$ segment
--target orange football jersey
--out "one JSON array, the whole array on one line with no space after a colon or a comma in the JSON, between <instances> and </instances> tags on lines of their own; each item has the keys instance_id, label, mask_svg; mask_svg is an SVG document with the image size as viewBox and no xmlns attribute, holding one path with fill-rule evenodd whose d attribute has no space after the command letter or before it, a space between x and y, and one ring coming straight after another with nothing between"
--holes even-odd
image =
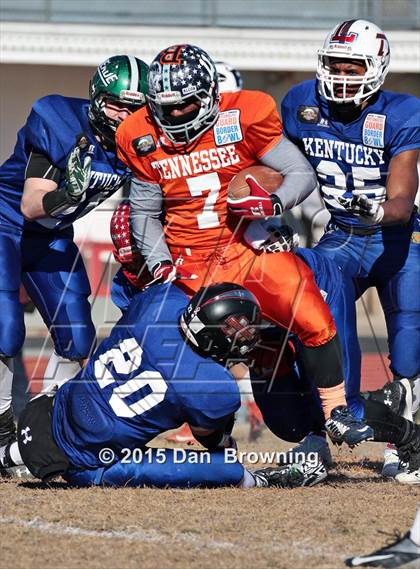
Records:
<instances>
[{"instance_id":1,"label":"orange football jersey","mask_svg":"<svg viewBox=\"0 0 420 569\"><path fill-rule=\"evenodd\" d=\"M238 224L238 218L228 215L227 204L227 187L230 180L241 170L253 165L281 139L282 127L274 99L264 92L243 90L237 93L225 93L221 95L220 113L216 124L188 147L172 146L166 142L163 134L152 120L148 108L143 108L126 119L117 130L116 138L119 157L141 181L160 184L164 196L165 234L169 247L184 247L204 249L225 245L232 240L232 235Z\"/></svg>"}]
</instances>

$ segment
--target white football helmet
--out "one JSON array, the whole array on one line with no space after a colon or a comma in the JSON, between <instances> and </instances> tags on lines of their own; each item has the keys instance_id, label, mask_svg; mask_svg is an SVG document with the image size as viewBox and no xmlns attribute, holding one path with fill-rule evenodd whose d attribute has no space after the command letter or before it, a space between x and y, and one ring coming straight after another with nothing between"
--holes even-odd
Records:
<instances>
[{"instance_id":1,"label":"white football helmet","mask_svg":"<svg viewBox=\"0 0 420 569\"><path fill-rule=\"evenodd\" d=\"M388 72L390 57L390 49L388 40L382 30L374 24L365 20L349 20L338 25L327 35L322 49L318 50L318 57L317 76L319 93L329 101L337 103L346 103L353 102L358 105L380 89ZM365 74L360 76L351 76L335 75L331 73L330 68L331 59L356 60L363 62L367 68ZM339 97L335 94L335 89L338 85L342 90ZM355 92L357 85L359 89Z\"/></svg>"},{"instance_id":2,"label":"white football helmet","mask_svg":"<svg viewBox=\"0 0 420 569\"><path fill-rule=\"evenodd\" d=\"M218 76L219 88L219 92L237 92L242 90L243 86L243 81L240 72L228 64L224 62L220 61L216 61L215 64Z\"/></svg>"}]
</instances>

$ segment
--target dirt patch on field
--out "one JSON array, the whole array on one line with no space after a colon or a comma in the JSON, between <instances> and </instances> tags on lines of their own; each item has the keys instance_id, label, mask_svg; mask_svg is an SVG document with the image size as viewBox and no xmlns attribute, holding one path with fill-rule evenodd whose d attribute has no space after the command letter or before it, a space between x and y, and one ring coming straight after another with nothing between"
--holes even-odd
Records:
<instances>
[{"instance_id":1,"label":"dirt patch on field","mask_svg":"<svg viewBox=\"0 0 420 569\"><path fill-rule=\"evenodd\" d=\"M1 566L12 569L49 567L94 569L139 568L145 569L188 568L264 569L270 567L278 569L336 569L344 567L343 560L347 556L367 552L385 543L386 537L381 532L405 531L411 524L420 495L419 490L381 479L378 474L382 445L365 444L354 452L334 451L336 462L328 482L313 488L293 490L256 489L247 491L235 489L205 490L101 489L70 489L58 482L44 490L34 483L0 482L0 522ZM267 431L257 443L247 444L243 426L237 433L241 448L245 450L285 450L287 446L279 443Z\"/></svg>"}]
</instances>

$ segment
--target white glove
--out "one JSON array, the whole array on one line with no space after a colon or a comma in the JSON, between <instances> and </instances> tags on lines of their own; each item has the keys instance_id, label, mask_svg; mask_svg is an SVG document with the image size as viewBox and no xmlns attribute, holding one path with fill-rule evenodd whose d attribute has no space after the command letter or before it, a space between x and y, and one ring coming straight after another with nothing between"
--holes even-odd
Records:
<instances>
[{"instance_id":1,"label":"white glove","mask_svg":"<svg viewBox=\"0 0 420 569\"><path fill-rule=\"evenodd\" d=\"M379 224L382 220L384 215L384 211L381 205L374 200L367 197L367 196L363 194L361 195L357 195L347 199L341 197L337 198L338 202L349 212L359 217L362 222L368 225L372 225Z\"/></svg>"},{"instance_id":2,"label":"white glove","mask_svg":"<svg viewBox=\"0 0 420 569\"><path fill-rule=\"evenodd\" d=\"M244 239L249 246L258 251L264 251L268 253L285 252L291 252L299 246L299 235L290 226L282 224L280 220L276 218L270 218L266 220L256 220L250 223L244 234Z\"/></svg>"}]
</instances>

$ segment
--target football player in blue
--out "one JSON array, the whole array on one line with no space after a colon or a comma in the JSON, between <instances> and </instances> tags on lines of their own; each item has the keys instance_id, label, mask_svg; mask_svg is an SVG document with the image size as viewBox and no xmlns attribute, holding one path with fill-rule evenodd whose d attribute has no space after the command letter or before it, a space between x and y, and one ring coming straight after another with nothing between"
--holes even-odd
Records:
<instances>
[{"instance_id":1,"label":"football player in blue","mask_svg":"<svg viewBox=\"0 0 420 569\"><path fill-rule=\"evenodd\" d=\"M0 302L2 317L0 328L0 445L14 435L11 395L13 359L23 344L25 333L23 307L19 301L19 288L22 282L53 336L55 350L46 371L45 378L72 377L80 368L80 364L89 354L95 339L88 298L91 292L87 275L78 249L73 240L72 224L124 185L130 175L127 169L116 157L114 139L116 128L127 116L144 105L147 91L147 64L132 56L119 55L110 58L98 67L90 84L90 100L51 95L36 101L24 126L19 132L13 154L0 168L0 251L2 262L0 274Z\"/></svg>"},{"instance_id":2,"label":"football player in blue","mask_svg":"<svg viewBox=\"0 0 420 569\"><path fill-rule=\"evenodd\" d=\"M250 292L236 284L220 283L198 291L191 300L178 288L170 284L151 287L143 293L134 296L130 305L107 339L102 342L84 370L49 393L33 398L19 420L18 441L0 449L1 466L8 468L23 462L34 476L46 481L59 474L72 484L82 486L90 485L180 487L233 485L242 487L303 485L304 474L301 468L286 467L262 469L251 474L237 461L225 459L224 449L233 447L234 443L230 434L233 424L233 415L240 405L240 395L234 375L239 362L247 358L258 342L261 314L258 302ZM146 444L162 432L180 426L184 421L190 424L197 439L212 452L202 453L177 449L147 449Z\"/></svg>"},{"instance_id":3,"label":"football player in blue","mask_svg":"<svg viewBox=\"0 0 420 569\"><path fill-rule=\"evenodd\" d=\"M300 347L299 339L291 337L286 341L285 332L274 326L263 331L263 340L255 354L255 365L250 365L254 393L264 419L272 432L280 438L290 442L302 442L293 449L288 458L289 463L301 462L302 457L317 455L320 463L318 472L312 463L305 475L305 485L312 485L323 480L332 460L326 437L326 428L333 440L341 439L351 445L358 444L362 439L397 443L400 456L408 457L408 467L405 472L400 471L399 464L395 465L393 475L398 475L398 481L407 484L415 484L420 466L420 430L415 427L411 419L415 405L413 387L410 383L396 382L362 397L358 391L347 401L351 414L346 407L339 407L333 411L331 419L325 422L313 380L305 369L296 362L296 354ZM249 246L260 251L276 252L293 250L309 266L334 318L343 353L344 371L346 376L356 336L354 314L354 288L351 280L336 263L313 249L297 248L296 238L287 226L281 226L272 219L267 222L255 221L246 230L244 237ZM153 279L136 247L130 224L130 204L124 200L116 209L111 221L111 234L114 245L114 256L121 266L112 283L112 299L124 314L133 298L142 290L146 290ZM363 416L366 422L353 421L352 416L358 413ZM246 374L242 373L237 379L243 381ZM177 277L182 279L184 275L180 273Z\"/></svg>"},{"instance_id":4,"label":"football player in blue","mask_svg":"<svg viewBox=\"0 0 420 569\"><path fill-rule=\"evenodd\" d=\"M355 278L356 296L360 296L369 285L377 288L387 323L391 371L395 379L414 385L417 401L420 396L420 297L417 290L420 279L420 224L414 201L418 186L417 163L420 145L420 101L416 97L382 90L390 59L390 48L385 34L373 23L361 19L342 22L327 37L323 47L318 53L317 78L294 86L286 95L282 103L282 116L285 135L300 147L316 171L322 196L332 218L316 250L337 262L348 275ZM347 385L348 392L355 393L359 390L361 350L355 342Z\"/></svg>"}]
</instances>

